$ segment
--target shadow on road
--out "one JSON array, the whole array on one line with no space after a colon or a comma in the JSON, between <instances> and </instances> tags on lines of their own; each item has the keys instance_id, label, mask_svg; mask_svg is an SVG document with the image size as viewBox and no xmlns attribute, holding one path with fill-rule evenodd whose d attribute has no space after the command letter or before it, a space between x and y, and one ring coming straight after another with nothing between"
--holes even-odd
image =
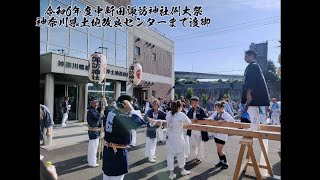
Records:
<instances>
[{"instance_id":1,"label":"shadow on road","mask_svg":"<svg viewBox=\"0 0 320 180\"><path fill-rule=\"evenodd\" d=\"M100 175L90 179L88 180L102 180L103 178L103 173L100 174Z\"/></svg>"},{"instance_id":2,"label":"shadow on road","mask_svg":"<svg viewBox=\"0 0 320 180\"><path fill-rule=\"evenodd\" d=\"M87 165L87 155L83 156L82 156L75 158L63 161L62 161L55 163L54 164L56 168L56 171L59 176L65 174L71 173L76 171L80 171L87 168L92 168Z\"/></svg>"},{"instance_id":3,"label":"shadow on road","mask_svg":"<svg viewBox=\"0 0 320 180\"><path fill-rule=\"evenodd\" d=\"M143 164L146 163L148 163L149 162L147 158L145 158L143 159L131 164L129 164L129 169L130 169Z\"/></svg>"},{"instance_id":4,"label":"shadow on road","mask_svg":"<svg viewBox=\"0 0 320 180\"><path fill-rule=\"evenodd\" d=\"M194 176L191 178L189 179L192 180L207 179L210 177L214 176L221 172L222 170L219 169L221 168L213 167L215 168L211 168L204 172L196 176ZM216 170L217 169L219 170Z\"/></svg>"},{"instance_id":5,"label":"shadow on road","mask_svg":"<svg viewBox=\"0 0 320 180\"><path fill-rule=\"evenodd\" d=\"M188 170L192 169L197 166L201 164L199 163L194 162L196 161L196 158L195 158L191 160L187 162L186 161L185 169Z\"/></svg>"},{"instance_id":6,"label":"shadow on road","mask_svg":"<svg viewBox=\"0 0 320 180\"><path fill-rule=\"evenodd\" d=\"M55 139L53 140L58 139L70 137L74 137L77 136L86 135L89 133L85 132L83 133L74 134L61 136L56 137L58 136L52 138Z\"/></svg>"},{"instance_id":7,"label":"shadow on road","mask_svg":"<svg viewBox=\"0 0 320 180\"><path fill-rule=\"evenodd\" d=\"M274 175L282 176L281 175L281 161L278 162L272 166L272 168Z\"/></svg>"},{"instance_id":8,"label":"shadow on road","mask_svg":"<svg viewBox=\"0 0 320 180\"><path fill-rule=\"evenodd\" d=\"M130 170L129 168L129 173L125 175L124 180L126 180L139 179L144 178L149 174L153 172L167 167L166 160L163 161L158 163L155 163L155 164L148 167L135 172L130 172Z\"/></svg>"}]
</instances>

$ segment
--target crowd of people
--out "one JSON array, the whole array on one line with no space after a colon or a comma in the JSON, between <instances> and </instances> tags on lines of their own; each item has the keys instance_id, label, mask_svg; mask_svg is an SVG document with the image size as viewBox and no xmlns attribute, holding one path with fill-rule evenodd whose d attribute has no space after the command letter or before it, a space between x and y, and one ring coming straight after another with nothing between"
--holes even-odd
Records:
<instances>
[{"instance_id":1,"label":"crowd of people","mask_svg":"<svg viewBox=\"0 0 320 180\"><path fill-rule=\"evenodd\" d=\"M193 130L187 130L183 129L183 124L190 124L199 120L215 120L219 123L241 121L241 122L250 123L250 117L248 112L246 112L245 104L240 104L230 100L227 96L223 96L219 102L212 97L207 103L205 108L200 107L199 102L199 98L195 96L189 99L182 97L178 100L174 100L166 101L159 97L154 99L150 102L147 98L142 106L139 106L136 99L126 95L122 95L115 103L112 98L106 103L101 103L103 98L91 102L91 106L88 112L88 123L93 132L89 133L90 142L92 138L90 134L94 133L97 143L88 145L88 158L89 166L95 167L99 166L96 156L98 147L98 143L102 118L105 126L104 146L105 145L103 160L104 179L108 179L112 178L121 179L128 171L128 165L127 158L128 154L126 149L132 146L136 146L137 141L135 131L139 126L146 125L146 137L145 156L151 164L156 162L156 154L157 142L166 142L167 148L167 167L170 172L169 179L173 179L177 176L173 172L173 168L174 157L176 156L179 168L181 168L181 175L186 175L191 172L185 169L184 170L185 162L191 153L194 153L196 157L195 163L201 163L204 158L204 147L209 138L208 132ZM214 139L216 146L216 151L220 160L215 166L221 169L227 169L229 165L223 149L228 137L228 134L214 133ZM270 107L260 107L262 113L266 115L261 117L271 119L271 123L276 124L280 122L277 119L280 113L280 106L275 98L273 98ZM144 118L140 113L144 112ZM95 119L93 124L91 119ZM155 122L161 122L157 125ZM117 155L120 150L121 154Z\"/></svg>"},{"instance_id":2,"label":"crowd of people","mask_svg":"<svg viewBox=\"0 0 320 180\"><path fill-rule=\"evenodd\" d=\"M109 103L98 103L102 100L93 100L89 109L87 118L89 127L88 161L88 165L92 167L99 167L96 156L99 142L101 122L105 125L104 130L104 138L103 163L102 167L103 173L103 179L123 179L124 175L128 172L128 155L127 148L136 144L136 138L132 130L138 128L139 126L146 125L146 137L145 156L151 164L156 162L156 148L158 140L162 142L166 141L167 151L167 167L170 172L169 179L175 179L177 175L173 173L174 165L174 158L177 158L179 168L181 169L181 175L187 175L191 173L184 168L186 159L193 151L197 158L195 163L201 163L204 159L204 147L209 138L208 132L183 129L183 125L205 119L210 120L216 120L220 123L225 121L234 123L234 119L225 109L226 102L222 101L215 103L212 108L212 113L209 115L199 104L199 98L194 96L189 100L186 99L170 101L166 105L162 98L153 99L151 103L146 100L144 110L144 117L142 117L139 108L133 108L136 107L134 99L127 95L121 95L116 102L117 107L108 108ZM228 134L214 134L219 160L219 162L215 165L223 170L228 168L228 164L225 153L223 151L223 147L227 140Z\"/></svg>"},{"instance_id":3,"label":"crowd of people","mask_svg":"<svg viewBox=\"0 0 320 180\"><path fill-rule=\"evenodd\" d=\"M97 152L101 136L103 140L103 159L102 168L104 180L122 180L129 169L128 160L128 147L136 145L136 129L142 125L146 125L146 138L145 155L151 164L156 162L156 152L157 140L162 141L166 141L167 153L167 168L170 172L169 179L177 178L174 172L174 158L177 158L179 168L181 169L181 175L187 175L191 173L184 168L186 159L194 152L196 159L195 163L201 163L204 159L204 146L209 140L208 132L193 130L187 130L183 129L183 124L188 124L195 123L199 120L212 120L217 121L219 125L224 122L231 122L240 121L246 123L250 123L250 130L259 130L259 123L267 124L280 125L281 110L281 104L275 97L269 103L269 96L267 87L261 70L255 59L257 55L255 51L250 50L245 52L245 61L249 64L246 69L241 100L236 103L226 96L223 96L219 102L213 98L209 98L205 108L200 107L198 97L194 96L187 100L182 96L177 100L166 101L161 98L152 99L151 101L146 97L141 107L137 104L137 100L128 95L122 95L116 100L102 96L100 100L96 99L91 100L87 115L89 141L87 158L89 167L98 167L97 158ZM228 169L229 165L225 154L223 150L228 138L228 134L214 133L214 140L219 161L215 166L220 168L221 170ZM45 112L47 110L40 105L40 138L44 136L43 129L48 129L51 125L46 121ZM66 111L63 113L68 113L68 102L66 97L64 107ZM50 129L46 134L50 134ZM145 113L143 117L141 112ZM64 115L64 119L68 116Z\"/></svg>"}]
</instances>

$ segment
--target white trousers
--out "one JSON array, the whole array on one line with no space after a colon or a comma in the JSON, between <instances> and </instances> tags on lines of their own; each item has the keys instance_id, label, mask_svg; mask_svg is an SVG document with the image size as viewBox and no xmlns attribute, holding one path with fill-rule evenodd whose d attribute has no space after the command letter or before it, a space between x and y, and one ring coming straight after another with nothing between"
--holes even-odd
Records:
<instances>
[{"instance_id":1,"label":"white trousers","mask_svg":"<svg viewBox=\"0 0 320 180\"><path fill-rule=\"evenodd\" d=\"M204 143L203 143L201 135L200 136L192 134L191 133L191 137L190 144L192 148L192 151L194 151L196 156L199 160L203 160L204 158Z\"/></svg>"},{"instance_id":2,"label":"white trousers","mask_svg":"<svg viewBox=\"0 0 320 180\"><path fill-rule=\"evenodd\" d=\"M68 118L68 113L63 113L62 123L61 124L62 126L66 126L66 122Z\"/></svg>"},{"instance_id":3,"label":"white trousers","mask_svg":"<svg viewBox=\"0 0 320 180\"><path fill-rule=\"evenodd\" d=\"M131 129L132 140L131 141L131 145L136 145L136 130L135 129Z\"/></svg>"},{"instance_id":4,"label":"white trousers","mask_svg":"<svg viewBox=\"0 0 320 180\"><path fill-rule=\"evenodd\" d=\"M191 138L187 135L185 134L187 133L184 133L185 145L185 152L184 150L185 154L185 158L187 158L189 156L190 152L190 142L189 138Z\"/></svg>"},{"instance_id":5,"label":"white trousers","mask_svg":"<svg viewBox=\"0 0 320 180\"><path fill-rule=\"evenodd\" d=\"M280 125L280 120L279 119L280 115L277 113L272 113L271 116L271 123L274 125Z\"/></svg>"},{"instance_id":6,"label":"white trousers","mask_svg":"<svg viewBox=\"0 0 320 180\"><path fill-rule=\"evenodd\" d=\"M158 127L160 128L157 128L156 133L159 140L160 141L164 141L164 135L162 127Z\"/></svg>"},{"instance_id":7,"label":"white trousers","mask_svg":"<svg viewBox=\"0 0 320 180\"><path fill-rule=\"evenodd\" d=\"M88 151L87 158L88 164L92 166L96 164L97 162L96 163L97 159L97 154L99 142L99 138L91 140L89 140L88 147Z\"/></svg>"},{"instance_id":8,"label":"white trousers","mask_svg":"<svg viewBox=\"0 0 320 180\"><path fill-rule=\"evenodd\" d=\"M123 175L115 176L108 176L103 173L103 180L123 180L124 178L124 173Z\"/></svg>"},{"instance_id":9,"label":"white trousers","mask_svg":"<svg viewBox=\"0 0 320 180\"><path fill-rule=\"evenodd\" d=\"M260 128L259 124L260 126L260 120L259 107L257 106L249 106L247 112L248 112L251 123L250 125L250 129L255 130L259 129Z\"/></svg>"},{"instance_id":10,"label":"white trousers","mask_svg":"<svg viewBox=\"0 0 320 180\"><path fill-rule=\"evenodd\" d=\"M185 159L184 154L183 152L179 153L175 153L167 152L167 166L168 170L173 171L174 169L174 156L177 156L178 166L180 168L184 168L185 164Z\"/></svg>"},{"instance_id":11,"label":"white trousers","mask_svg":"<svg viewBox=\"0 0 320 180\"><path fill-rule=\"evenodd\" d=\"M151 139L148 137L146 137L146 143L145 152L145 156L149 158L150 159L152 159L155 155L156 148L157 142L157 138L153 138Z\"/></svg>"}]
</instances>

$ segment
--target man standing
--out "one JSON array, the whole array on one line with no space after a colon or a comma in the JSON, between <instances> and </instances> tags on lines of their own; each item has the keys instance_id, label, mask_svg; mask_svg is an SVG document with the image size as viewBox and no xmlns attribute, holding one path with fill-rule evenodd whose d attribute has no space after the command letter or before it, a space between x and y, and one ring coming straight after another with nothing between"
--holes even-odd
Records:
<instances>
[{"instance_id":1,"label":"man standing","mask_svg":"<svg viewBox=\"0 0 320 180\"><path fill-rule=\"evenodd\" d=\"M150 123L147 124L146 137L145 156L148 157L148 161L154 163L156 162L156 158L155 154L157 142L157 130L158 128L162 128L162 126L151 126ZM166 115L163 111L159 110L160 103L159 100L155 99L154 99L152 103L152 107L154 107L151 109L145 114L144 119L147 123L147 121L156 120L165 120Z\"/></svg>"},{"instance_id":2,"label":"man standing","mask_svg":"<svg viewBox=\"0 0 320 180\"><path fill-rule=\"evenodd\" d=\"M136 129L132 129L130 130L131 132L131 144L129 145L133 146L136 146ZM131 98L133 99L132 102L133 109L137 111L140 111L141 114L141 112L138 104L137 103L137 99L135 98Z\"/></svg>"},{"instance_id":3,"label":"man standing","mask_svg":"<svg viewBox=\"0 0 320 180\"><path fill-rule=\"evenodd\" d=\"M134 110L131 104L131 96L127 95L121 95L116 101L118 109L113 110L107 114L107 117L105 129L104 143L103 156L103 168L102 166L103 174L103 180L123 180L124 176L128 171L129 166L128 163L128 154L127 147L130 143L131 140L130 135L130 129L134 129L144 124L147 124L143 120L141 116L137 114Z\"/></svg>"},{"instance_id":4,"label":"man standing","mask_svg":"<svg viewBox=\"0 0 320 180\"><path fill-rule=\"evenodd\" d=\"M98 149L101 126L101 121L104 115L105 106L102 106L100 111L98 110L99 102L98 100L94 100L91 102L91 106L89 109L87 114L88 132L89 139L88 148L88 152L87 157L88 165L92 167L96 167L100 165L96 163L97 158L96 154Z\"/></svg>"},{"instance_id":5,"label":"man standing","mask_svg":"<svg viewBox=\"0 0 320 180\"><path fill-rule=\"evenodd\" d=\"M68 118L68 114L70 109L70 105L68 104L69 98L70 97L65 96L64 98L64 102L62 103L63 113L62 123L61 125L62 127L66 127L66 122Z\"/></svg>"},{"instance_id":6,"label":"man standing","mask_svg":"<svg viewBox=\"0 0 320 180\"><path fill-rule=\"evenodd\" d=\"M234 115L233 111L230 105L228 97L224 95L222 99L223 102L225 102L224 105L224 110L227 112L233 117Z\"/></svg>"},{"instance_id":7,"label":"man standing","mask_svg":"<svg viewBox=\"0 0 320 180\"><path fill-rule=\"evenodd\" d=\"M151 106L151 105L149 101L147 96L144 101L144 113L146 113L150 110Z\"/></svg>"},{"instance_id":8,"label":"man standing","mask_svg":"<svg viewBox=\"0 0 320 180\"><path fill-rule=\"evenodd\" d=\"M211 98L208 98L206 105L206 111L210 114L212 114L213 110L214 104Z\"/></svg>"},{"instance_id":9,"label":"man standing","mask_svg":"<svg viewBox=\"0 0 320 180\"><path fill-rule=\"evenodd\" d=\"M186 141L187 145L190 137L191 141L191 144L194 150L197 157L196 163L201 163L204 157L204 143L202 142L205 142L209 140L208 132L201 131L201 132L197 130L190 131L192 130L187 130L187 136L188 136ZM194 122L195 122L198 120L203 120L204 118L208 118L204 111L199 105L199 98L195 96L190 98L192 107L191 109L187 114L188 117ZM190 154L190 150L188 147L185 154L186 156ZM192 131L192 135L191 133Z\"/></svg>"},{"instance_id":10,"label":"man standing","mask_svg":"<svg viewBox=\"0 0 320 180\"><path fill-rule=\"evenodd\" d=\"M251 121L250 129L254 130L258 130L260 129L259 124L259 118L260 120L259 111L259 106L269 106L269 95L265 79L262 72L260 67L256 61L257 54L254 50L249 50L245 52L245 61L250 64L247 66L244 74L245 78L243 85L242 92L242 98L241 102L242 104L246 104L248 113Z\"/></svg>"},{"instance_id":11,"label":"man standing","mask_svg":"<svg viewBox=\"0 0 320 180\"><path fill-rule=\"evenodd\" d=\"M270 110L271 108L271 124L274 125L279 125L280 123L279 119L280 115L280 105L278 103L276 98L272 98L272 104Z\"/></svg>"},{"instance_id":12,"label":"man standing","mask_svg":"<svg viewBox=\"0 0 320 180\"><path fill-rule=\"evenodd\" d=\"M184 110L186 114L191 110L192 106L190 104L190 100L186 99L185 102L185 106Z\"/></svg>"}]
</instances>

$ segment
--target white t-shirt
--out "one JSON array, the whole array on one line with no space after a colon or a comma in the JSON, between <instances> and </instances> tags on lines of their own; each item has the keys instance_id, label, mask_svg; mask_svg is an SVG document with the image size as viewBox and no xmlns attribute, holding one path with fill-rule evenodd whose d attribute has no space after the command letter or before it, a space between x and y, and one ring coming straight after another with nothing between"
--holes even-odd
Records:
<instances>
[{"instance_id":1,"label":"white t-shirt","mask_svg":"<svg viewBox=\"0 0 320 180\"><path fill-rule=\"evenodd\" d=\"M224 112L221 114L221 117L224 121L229 122L235 122L234 118L228 113L227 112ZM214 133L214 137L221 140L226 141L228 137L228 134ZM207 119L210 120L214 120L214 116L215 118L217 115L217 111L216 111ZM218 116L219 118L220 116L220 115Z\"/></svg>"}]
</instances>

